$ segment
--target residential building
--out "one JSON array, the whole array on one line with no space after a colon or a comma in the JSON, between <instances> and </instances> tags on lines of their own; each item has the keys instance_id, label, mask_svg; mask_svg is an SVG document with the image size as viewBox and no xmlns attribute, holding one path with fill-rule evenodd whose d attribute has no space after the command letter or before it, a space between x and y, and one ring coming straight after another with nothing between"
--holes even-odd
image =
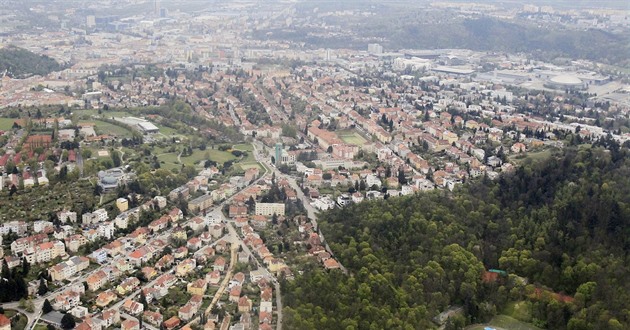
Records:
<instances>
[{"instance_id":1,"label":"residential building","mask_svg":"<svg viewBox=\"0 0 630 330\"><path fill-rule=\"evenodd\" d=\"M213 204L213 199L211 195L203 195L201 196L196 198L188 202L188 208L190 212L195 213L202 212L206 210L212 206Z\"/></svg>"},{"instance_id":2,"label":"residential building","mask_svg":"<svg viewBox=\"0 0 630 330\"><path fill-rule=\"evenodd\" d=\"M93 212L89 213L89 212L82 215L82 223L85 225L93 224L102 222L107 221L108 217L107 211L105 209L101 208L102 209L98 209Z\"/></svg>"},{"instance_id":3,"label":"residential building","mask_svg":"<svg viewBox=\"0 0 630 330\"><path fill-rule=\"evenodd\" d=\"M255 210L255 215L272 216L274 213L278 216L285 215L285 204L281 203L256 203Z\"/></svg>"}]
</instances>

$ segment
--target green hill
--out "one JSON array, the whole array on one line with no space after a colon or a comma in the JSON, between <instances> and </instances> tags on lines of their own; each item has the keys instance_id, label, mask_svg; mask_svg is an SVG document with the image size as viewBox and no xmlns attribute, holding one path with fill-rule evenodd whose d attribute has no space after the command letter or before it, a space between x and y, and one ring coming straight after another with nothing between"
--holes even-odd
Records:
<instances>
[{"instance_id":1,"label":"green hill","mask_svg":"<svg viewBox=\"0 0 630 330\"><path fill-rule=\"evenodd\" d=\"M465 185L453 192L437 191L381 201L366 202L325 213L320 219L321 229L339 261L348 269L350 276L337 271L326 272L318 265L312 265L284 289L286 329L429 329L438 327L431 320L450 306L462 306L465 314L448 322L446 329L460 329L467 324L488 322L511 302L524 300L531 302L531 322L539 327L551 329L630 329L630 284L627 280L630 273L630 151L611 141L606 141L607 150L599 146L586 149L570 148L536 164L524 166L496 181L484 180ZM495 282L482 282L483 269L496 268L506 270L510 275Z\"/></svg>"},{"instance_id":2,"label":"green hill","mask_svg":"<svg viewBox=\"0 0 630 330\"><path fill-rule=\"evenodd\" d=\"M39 55L25 49L13 46L10 46L0 49L0 75L6 74L14 78L23 78L35 75L45 75L55 71L61 71L62 67L56 60L44 55Z\"/></svg>"}]
</instances>

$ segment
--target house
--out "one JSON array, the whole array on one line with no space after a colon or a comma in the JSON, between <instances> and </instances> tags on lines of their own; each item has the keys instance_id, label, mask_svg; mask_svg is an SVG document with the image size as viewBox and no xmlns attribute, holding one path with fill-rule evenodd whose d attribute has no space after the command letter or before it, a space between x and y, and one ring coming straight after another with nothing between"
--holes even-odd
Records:
<instances>
[{"instance_id":1,"label":"house","mask_svg":"<svg viewBox=\"0 0 630 330\"><path fill-rule=\"evenodd\" d=\"M157 270L153 267L150 267L146 266L148 267L143 267L141 270L142 273L147 280L150 280L154 278L158 274Z\"/></svg>"},{"instance_id":2,"label":"house","mask_svg":"<svg viewBox=\"0 0 630 330\"><path fill-rule=\"evenodd\" d=\"M88 257L90 260L96 263L100 264L104 263L107 259L108 254L106 250L102 248L101 248L92 252Z\"/></svg>"},{"instance_id":3,"label":"house","mask_svg":"<svg viewBox=\"0 0 630 330\"><path fill-rule=\"evenodd\" d=\"M142 247L130 253L127 258L130 264L135 265L133 266L138 267L145 263L150 259L153 257L153 253L146 247Z\"/></svg>"},{"instance_id":4,"label":"house","mask_svg":"<svg viewBox=\"0 0 630 330\"><path fill-rule=\"evenodd\" d=\"M206 261L215 255L215 249L210 246L205 246L199 250L194 253L194 256L198 263L201 262L205 263Z\"/></svg>"},{"instance_id":5,"label":"house","mask_svg":"<svg viewBox=\"0 0 630 330\"><path fill-rule=\"evenodd\" d=\"M106 291L99 293L97 297L96 298L96 305L99 307L103 307L107 306L111 303L117 299L117 295L112 291L110 290L106 290Z\"/></svg>"},{"instance_id":6,"label":"house","mask_svg":"<svg viewBox=\"0 0 630 330\"><path fill-rule=\"evenodd\" d=\"M98 290L103 287L107 282L108 284L108 277L106 273L102 270L100 270L90 275L86 280L87 286L88 286L88 290L94 292Z\"/></svg>"},{"instance_id":7,"label":"house","mask_svg":"<svg viewBox=\"0 0 630 330\"><path fill-rule=\"evenodd\" d=\"M216 270L211 272L206 275L206 280L209 285L214 286L219 286L221 277L221 273L218 271Z\"/></svg>"},{"instance_id":8,"label":"house","mask_svg":"<svg viewBox=\"0 0 630 330\"><path fill-rule=\"evenodd\" d=\"M127 319L121 323L121 330L140 330L140 322L134 319Z\"/></svg>"},{"instance_id":9,"label":"house","mask_svg":"<svg viewBox=\"0 0 630 330\"><path fill-rule=\"evenodd\" d=\"M229 210L229 216L230 218L243 217L247 216L248 211L247 206L243 205L230 205Z\"/></svg>"},{"instance_id":10,"label":"house","mask_svg":"<svg viewBox=\"0 0 630 330\"><path fill-rule=\"evenodd\" d=\"M166 268L170 268L174 261L174 256L170 254L167 254L160 258L156 264L155 263L155 267L161 270Z\"/></svg>"},{"instance_id":11,"label":"house","mask_svg":"<svg viewBox=\"0 0 630 330\"><path fill-rule=\"evenodd\" d=\"M144 308L143 304L141 304L135 301L131 300L127 300L122 304L122 309L128 312L129 314L134 315L138 315L143 312Z\"/></svg>"},{"instance_id":12,"label":"house","mask_svg":"<svg viewBox=\"0 0 630 330\"><path fill-rule=\"evenodd\" d=\"M75 307L68 311L68 313L77 318L83 318L88 315L88 310L86 307L80 306L75 306Z\"/></svg>"},{"instance_id":13,"label":"house","mask_svg":"<svg viewBox=\"0 0 630 330\"><path fill-rule=\"evenodd\" d=\"M136 277L129 277L121 282L117 287L116 290L117 291L119 295L124 296L129 293L133 291L140 285L140 280Z\"/></svg>"},{"instance_id":14,"label":"house","mask_svg":"<svg viewBox=\"0 0 630 330\"><path fill-rule=\"evenodd\" d=\"M213 270L222 272L225 271L225 267L226 263L225 259L222 257L218 257L215 261L213 265Z\"/></svg>"},{"instance_id":15,"label":"house","mask_svg":"<svg viewBox=\"0 0 630 330\"><path fill-rule=\"evenodd\" d=\"M67 311L79 305L80 303L80 293L72 290L68 290L58 295L57 295L51 303L55 310Z\"/></svg>"},{"instance_id":16,"label":"house","mask_svg":"<svg viewBox=\"0 0 630 330\"><path fill-rule=\"evenodd\" d=\"M238 309L240 313L246 313L251 311L252 309L252 301L246 296L244 296L240 298L238 302Z\"/></svg>"},{"instance_id":17,"label":"house","mask_svg":"<svg viewBox=\"0 0 630 330\"><path fill-rule=\"evenodd\" d=\"M158 327L162 324L163 320L163 315L158 312L148 311L144 311L143 315L143 319L148 323L157 327Z\"/></svg>"},{"instance_id":18,"label":"house","mask_svg":"<svg viewBox=\"0 0 630 330\"><path fill-rule=\"evenodd\" d=\"M151 222L148 226L149 229L154 233L155 233L167 228L170 220L170 217L166 216L162 216L162 217Z\"/></svg>"},{"instance_id":19,"label":"house","mask_svg":"<svg viewBox=\"0 0 630 330\"><path fill-rule=\"evenodd\" d=\"M335 259L331 258L324 261L324 267L327 269L339 269L340 267L339 263L335 260Z\"/></svg>"},{"instance_id":20,"label":"house","mask_svg":"<svg viewBox=\"0 0 630 330\"><path fill-rule=\"evenodd\" d=\"M268 279L269 276L267 271L264 269L260 268L260 269L250 271L250 279L253 283L257 283L262 280L264 279Z\"/></svg>"},{"instance_id":21,"label":"house","mask_svg":"<svg viewBox=\"0 0 630 330\"><path fill-rule=\"evenodd\" d=\"M192 271L196 266L196 262L195 259L187 259L180 262L180 263L176 268L176 275L180 277L182 277L186 275Z\"/></svg>"},{"instance_id":22,"label":"house","mask_svg":"<svg viewBox=\"0 0 630 330\"><path fill-rule=\"evenodd\" d=\"M238 303L239 300L241 295L242 288L239 286L235 286L230 290L229 297L229 301L233 302Z\"/></svg>"},{"instance_id":23,"label":"house","mask_svg":"<svg viewBox=\"0 0 630 330\"><path fill-rule=\"evenodd\" d=\"M181 259L185 258L188 254L188 248L187 248L183 246L181 247L176 249L173 253L173 257L176 259Z\"/></svg>"},{"instance_id":24,"label":"house","mask_svg":"<svg viewBox=\"0 0 630 330\"><path fill-rule=\"evenodd\" d=\"M102 322L104 328L107 328L116 324L120 323L120 314L118 310L116 309L107 309L109 310L104 310L101 316Z\"/></svg>"},{"instance_id":25,"label":"house","mask_svg":"<svg viewBox=\"0 0 630 330\"><path fill-rule=\"evenodd\" d=\"M165 328L169 330L173 329L179 326L181 322L179 318L175 316L174 316L163 322Z\"/></svg>"},{"instance_id":26,"label":"house","mask_svg":"<svg viewBox=\"0 0 630 330\"><path fill-rule=\"evenodd\" d=\"M195 295L204 295L207 288L207 283L205 279L197 279L197 280L187 284L187 292L192 294Z\"/></svg>"},{"instance_id":27,"label":"house","mask_svg":"<svg viewBox=\"0 0 630 330\"><path fill-rule=\"evenodd\" d=\"M102 320L98 318L97 318L88 317L84 318L82 323L78 324L75 328L77 330L98 330L102 329ZM80 317L70 312L67 314L70 314L78 318L83 318L83 316ZM74 313L80 313L75 311L78 307L72 310L76 312ZM85 311L87 314L87 310L85 307L81 307L86 310Z\"/></svg>"},{"instance_id":28,"label":"house","mask_svg":"<svg viewBox=\"0 0 630 330\"><path fill-rule=\"evenodd\" d=\"M197 310L192 304L188 303L187 304L180 308L178 312L178 315L181 320L186 321L187 321L193 318L193 317L197 311Z\"/></svg>"},{"instance_id":29,"label":"house","mask_svg":"<svg viewBox=\"0 0 630 330\"><path fill-rule=\"evenodd\" d=\"M187 241L187 248L194 251L199 249L201 246L201 242L200 238L196 237L193 237Z\"/></svg>"},{"instance_id":30,"label":"house","mask_svg":"<svg viewBox=\"0 0 630 330\"><path fill-rule=\"evenodd\" d=\"M263 312L267 312L271 313L273 308L272 302L272 298L273 296L271 287L266 287L268 288L263 289L261 293L260 311Z\"/></svg>"},{"instance_id":31,"label":"house","mask_svg":"<svg viewBox=\"0 0 630 330\"><path fill-rule=\"evenodd\" d=\"M205 219L201 217L193 217L188 223L188 227L192 229L193 231L198 232L204 230L204 227L205 229L207 223Z\"/></svg>"}]
</instances>

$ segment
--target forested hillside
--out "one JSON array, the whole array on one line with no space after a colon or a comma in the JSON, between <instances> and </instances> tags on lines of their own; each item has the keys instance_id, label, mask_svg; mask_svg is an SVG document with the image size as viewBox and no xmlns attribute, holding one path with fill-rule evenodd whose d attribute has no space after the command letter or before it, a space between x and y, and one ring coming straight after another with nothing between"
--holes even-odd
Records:
<instances>
[{"instance_id":1,"label":"forested hillside","mask_svg":"<svg viewBox=\"0 0 630 330\"><path fill-rule=\"evenodd\" d=\"M0 76L6 74L15 78L22 78L34 75L45 75L52 72L61 70L61 65L53 59L44 55L38 55L25 49L11 46L0 49Z\"/></svg>"},{"instance_id":2,"label":"forested hillside","mask_svg":"<svg viewBox=\"0 0 630 330\"><path fill-rule=\"evenodd\" d=\"M609 139L598 146L567 149L540 163L524 166L494 182L486 179L464 186L456 192L437 191L414 196L360 204L326 213L322 216L321 229L341 263L349 269L348 277L338 271L327 272L316 267L288 283L284 298L287 306L285 329L427 329L437 327L431 319L451 305L463 306L466 316L448 320L447 329L461 328L466 324L487 321L512 301L525 301L531 308L531 322L547 329L630 329L630 227L630 153ZM482 279L485 269L500 268L510 274L506 277Z\"/></svg>"}]
</instances>

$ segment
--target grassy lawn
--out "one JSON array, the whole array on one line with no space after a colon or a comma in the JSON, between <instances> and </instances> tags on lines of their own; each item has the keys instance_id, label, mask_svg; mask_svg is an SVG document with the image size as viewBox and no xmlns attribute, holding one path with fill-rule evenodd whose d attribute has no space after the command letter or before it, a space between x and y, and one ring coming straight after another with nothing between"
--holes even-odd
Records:
<instances>
[{"instance_id":1,"label":"grassy lawn","mask_svg":"<svg viewBox=\"0 0 630 330\"><path fill-rule=\"evenodd\" d=\"M206 160L208 156L211 160L215 161L220 164L232 160L232 161L238 159L230 153L214 149L207 149L202 151L197 149L193 151L193 153L191 156L181 157L181 162L187 166L193 166L200 162ZM163 161L162 167L168 169L177 168L181 167L181 164L177 162L177 157L178 153L167 153L157 156L161 163Z\"/></svg>"},{"instance_id":2,"label":"grassy lawn","mask_svg":"<svg viewBox=\"0 0 630 330\"><path fill-rule=\"evenodd\" d=\"M0 118L0 130L7 131L11 129L16 119L14 118Z\"/></svg>"},{"instance_id":3,"label":"grassy lawn","mask_svg":"<svg viewBox=\"0 0 630 330\"><path fill-rule=\"evenodd\" d=\"M234 149L242 151L252 152L253 151L253 147L251 144L247 144L245 143L243 144L237 144L233 146L233 150Z\"/></svg>"},{"instance_id":4,"label":"grassy lawn","mask_svg":"<svg viewBox=\"0 0 630 330\"><path fill-rule=\"evenodd\" d=\"M98 114L98 110L94 109L84 109L82 110L75 110L75 113L80 116L87 116L88 118L92 116L105 117L105 118L118 117L130 116L131 114L127 112L117 111L102 111L101 114Z\"/></svg>"},{"instance_id":5,"label":"grassy lawn","mask_svg":"<svg viewBox=\"0 0 630 330\"><path fill-rule=\"evenodd\" d=\"M122 127L98 120L93 120L96 126L95 130L96 130L97 134L108 134L123 138L124 137L132 137L132 132Z\"/></svg>"},{"instance_id":6,"label":"grassy lawn","mask_svg":"<svg viewBox=\"0 0 630 330\"><path fill-rule=\"evenodd\" d=\"M159 132L164 135L168 137L170 137L174 135L179 135L175 129L168 127L164 126L160 126L159 128Z\"/></svg>"},{"instance_id":7,"label":"grassy lawn","mask_svg":"<svg viewBox=\"0 0 630 330\"><path fill-rule=\"evenodd\" d=\"M342 140L346 143L354 145L361 146L368 142L365 138L364 138L357 132L353 130L343 130L345 131L341 131L337 132L337 134L341 140Z\"/></svg>"},{"instance_id":8,"label":"grassy lawn","mask_svg":"<svg viewBox=\"0 0 630 330\"><path fill-rule=\"evenodd\" d=\"M162 154L158 156L157 156L160 163L161 167L167 169L180 168L181 166L182 165L177 163L177 153L165 153L167 154Z\"/></svg>"},{"instance_id":9,"label":"grassy lawn","mask_svg":"<svg viewBox=\"0 0 630 330\"><path fill-rule=\"evenodd\" d=\"M227 161L234 160L237 158L229 152L222 151L215 149L207 149L204 151L198 151L200 150L195 151L191 157L195 157L195 156L198 152L202 156L206 153L204 152L209 152L210 158L212 160L217 162L218 163L223 163ZM201 159L204 157L200 158Z\"/></svg>"},{"instance_id":10,"label":"grassy lawn","mask_svg":"<svg viewBox=\"0 0 630 330\"><path fill-rule=\"evenodd\" d=\"M248 162L246 163L239 163L239 165L243 171L244 171L251 168L257 168L261 171L264 169L258 163L254 162Z\"/></svg>"},{"instance_id":11,"label":"grassy lawn","mask_svg":"<svg viewBox=\"0 0 630 330\"><path fill-rule=\"evenodd\" d=\"M519 321L511 317L504 315L496 315L488 324L482 325L473 325L466 328L468 330L483 330L487 327L494 328L498 330L539 330L541 329L531 324Z\"/></svg>"},{"instance_id":12,"label":"grassy lawn","mask_svg":"<svg viewBox=\"0 0 630 330\"><path fill-rule=\"evenodd\" d=\"M530 152L519 154L513 155L509 157L510 161L515 163L516 165L520 165L524 163L530 163L534 162L535 163L546 159L550 157L552 153L551 149L546 149L546 150Z\"/></svg>"}]
</instances>

